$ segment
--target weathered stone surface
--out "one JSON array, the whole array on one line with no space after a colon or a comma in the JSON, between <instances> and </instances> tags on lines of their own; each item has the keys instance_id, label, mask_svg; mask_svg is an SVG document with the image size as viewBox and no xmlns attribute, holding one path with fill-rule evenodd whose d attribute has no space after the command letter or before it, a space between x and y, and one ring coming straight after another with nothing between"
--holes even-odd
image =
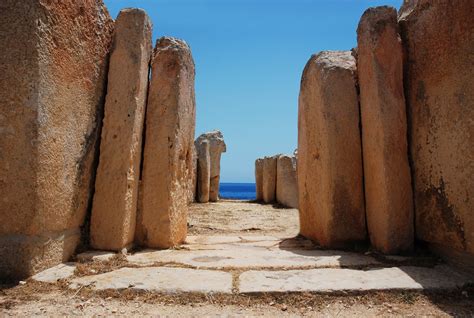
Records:
<instances>
[{"instance_id":1,"label":"weathered stone surface","mask_svg":"<svg viewBox=\"0 0 474 318\"><path fill-rule=\"evenodd\" d=\"M109 261L114 258L117 254L113 252L105 251L99 251L95 250L93 251L89 251L78 254L74 257L80 262L93 262L97 261L104 262Z\"/></svg>"},{"instance_id":2,"label":"weathered stone surface","mask_svg":"<svg viewBox=\"0 0 474 318\"><path fill-rule=\"evenodd\" d=\"M196 148L193 145L192 150L192 158L190 172L191 170L191 176L189 179L188 200L189 203L192 203L196 201L197 187L198 162L198 156Z\"/></svg>"},{"instance_id":3,"label":"weathered stone surface","mask_svg":"<svg viewBox=\"0 0 474 318\"><path fill-rule=\"evenodd\" d=\"M48 269L38 273L32 277L33 280L41 282L52 283L56 282L59 280L66 279L74 275L76 267L75 263L66 263L64 264L60 264Z\"/></svg>"},{"instance_id":4,"label":"weathered stone surface","mask_svg":"<svg viewBox=\"0 0 474 318\"><path fill-rule=\"evenodd\" d=\"M210 149L209 140L203 140L200 145L198 160L198 174L197 181L198 179L197 190L197 194L198 202L205 203L209 202L210 178L211 168Z\"/></svg>"},{"instance_id":5,"label":"weathered stone surface","mask_svg":"<svg viewBox=\"0 0 474 318\"><path fill-rule=\"evenodd\" d=\"M0 88L0 182L1 203L0 208L0 278L22 278L43 269L68 260L80 238L79 227L83 224L90 198L103 103L107 64L113 26L113 22L101 1L27 1L5 0L0 2Z\"/></svg>"},{"instance_id":6,"label":"weathered stone surface","mask_svg":"<svg viewBox=\"0 0 474 318\"><path fill-rule=\"evenodd\" d=\"M406 106L403 88L403 53L397 19L397 11L391 7L385 6L368 9L362 16L358 29L358 44L357 65L360 93L365 193L367 225L371 243L378 250L384 253L392 254L412 250L414 242L414 217L410 169L408 161Z\"/></svg>"},{"instance_id":7,"label":"weathered stone surface","mask_svg":"<svg viewBox=\"0 0 474 318\"><path fill-rule=\"evenodd\" d=\"M217 130L202 134L196 139L195 144L200 154L201 144L204 140L208 140L209 144L210 160L210 177L209 200L213 202L218 201L219 195L220 169L221 154L226 151L226 145L222 133Z\"/></svg>"},{"instance_id":8,"label":"weathered stone surface","mask_svg":"<svg viewBox=\"0 0 474 318\"><path fill-rule=\"evenodd\" d=\"M138 189L142 148L142 136L148 85L149 66L152 49L152 25L147 15L142 9L125 9L120 12L116 21L115 26L113 45L110 60L106 101L101 140L99 164L97 172L91 219L91 246L97 249L117 251L132 244L135 232Z\"/></svg>"},{"instance_id":9,"label":"weathered stone surface","mask_svg":"<svg viewBox=\"0 0 474 318\"><path fill-rule=\"evenodd\" d=\"M302 235L316 240L322 245L328 247L341 247L354 241L365 240L366 234L362 170L361 146L359 124L359 105L354 75L356 68L355 61L350 52L337 52L331 51L320 53L311 57L303 73L299 100L298 171L298 182L300 221L300 230Z\"/></svg>"},{"instance_id":10,"label":"weathered stone surface","mask_svg":"<svg viewBox=\"0 0 474 318\"><path fill-rule=\"evenodd\" d=\"M90 286L95 290L122 289L143 290L169 294L186 292L201 293L232 293L232 274L220 271L214 271L200 270L181 268L156 267L150 268L123 268L107 273L97 275L78 278L73 280L70 287L75 289L81 286Z\"/></svg>"},{"instance_id":11,"label":"weathered stone surface","mask_svg":"<svg viewBox=\"0 0 474 318\"><path fill-rule=\"evenodd\" d=\"M298 199L296 161L296 157L287 155L280 155L277 160L276 192L276 198L277 202L291 208L298 208Z\"/></svg>"},{"instance_id":12,"label":"weathered stone surface","mask_svg":"<svg viewBox=\"0 0 474 318\"><path fill-rule=\"evenodd\" d=\"M247 271L239 276L239 292L244 293L267 292L337 292L348 291L352 292L363 291L394 290L443 290L456 289L464 286L471 282L467 277L445 266L438 266L434 268L412 267L405 267L379 268L367 270L343 269L322 269L279 271Z\"/></svg>"},{"instance_id":13,"label":"weathered stone surface","mask_svg":"<svg viewBox=\"0 0 474 318\"><path fill-rule=\"evenodd\" d=\"M193 143L195 124L194 64L189 47L184 41L172 38L165 37L158 40L152 60L152 72L146 114L146 130L141 187L141 203L138 211L137 226L137 239L140 244L150 247L167 248L178 244L184 241L187 231L188 191L191 175Z\"/></svg>"},{"instance_id":14,"label":"weathered stone surface","mask_svg":"<svg viewBox=\"0 0 474 318\"><path fill-rule=\"evenodd\" d=\"M472 78L474 71L473 57L474 47L474 8L472 1L468 0L451 1L447 0L434 1L418 0L411 4L400 20L402 36L406 53L405 82L405 93L407 100L407 113L409 125L409 140L413 173L416 229L416 235L421 240L444 246L448 249L468 252L474 255L474 218L473 213L474 181L474 82Z\"/></svg>"},{"instance_id":15,"label":"weathered stone surface","mask_svg":"<svg viewBox=\"0 0 474 318\"><path fill-rule=\"evenodd\" d=\"M271 203L275 201L276 197L276 188L277 160L278 156L271 157L264 157L263 162L262 195L264 203Z\"/></svg>"},{"instance_id":16,"label":"weathered stone surface","mask_svg":"<svg viewBox=\"0 0 474 318\"><path fill-rule=\"evenodd\" d=\"M258 201L262 201L263 199L263 159L260 158L255 161L255 170L256 190L256 200Z\"/></svg>"}]
</instances>

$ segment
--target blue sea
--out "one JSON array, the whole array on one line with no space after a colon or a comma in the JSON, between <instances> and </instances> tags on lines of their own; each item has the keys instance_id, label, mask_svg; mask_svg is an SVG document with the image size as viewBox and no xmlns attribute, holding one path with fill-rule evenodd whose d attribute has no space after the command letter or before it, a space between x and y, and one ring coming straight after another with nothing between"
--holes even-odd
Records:
<instances>
[{"instance_id":1,"label":"blue sea","mask_svg":"<svg viewBox=\"0 0 474 318\"><path fill-rule=\"evenodd\" d=\"M220 183L220 198L224 199L245 200L256 200L256 187L255 183Z\"/></svg>"}]
</instances>

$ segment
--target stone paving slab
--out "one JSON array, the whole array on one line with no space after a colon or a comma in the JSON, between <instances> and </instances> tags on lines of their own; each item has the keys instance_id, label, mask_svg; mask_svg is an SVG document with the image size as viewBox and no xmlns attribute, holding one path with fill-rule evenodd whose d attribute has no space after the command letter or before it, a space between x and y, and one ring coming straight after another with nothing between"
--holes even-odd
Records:
<instances>
[{"instance_id":1,"label":"stone paving slab","mask_svg":"<svg viewBox=\"0 0 474 318\"><path fill-rule=\"evenodd\" d=\"M338 251L316 250L298 250L268 249L251 246L237 246L229 245L227 249L207 250L163 250L159 251L145 250L132 255L127 256L128 262L135 265L144 266L148 266L159 263L175 263L200 268L214 269L269 268L293 268L312 267L316 268L335 267L358 267L371 266L381 264L376 260L369 256L353 253Z\"/></svg>"},{"instance_id":2,"label":"stone paving slab","mask_svg":"<svg viewBox=\"0 0 474 318\"><path fill-rule=\"evenodd\" d=\"M110 272L102 274L77 278L72 280L70 287L74 289L84 286L89 286L95 290L118 289L131 289L152 291L162 293L196 292L199 293L232 293L232 274L220 271L212 271L192 269L167 267L152 267L150 268L123 268Z\"/></svg>"},{"instance_id":3,"label":"stone paving slab","mask_svg":"<svg viewBox=\"0 0 474 318\"><path fill-rule=\"evenodd\" d=\"M396 267L365 270L343 269L322 269L275 271L248 271L241 274L239 278L239 292L244 293L281 292L325 292L395 290L421 290L452 289L463 286L473 280L442 264L434 268L418 267Z\"/></svg>"},{"instance_id":4,"label":"stone paving slab","mask_svg":"<svg viewBox=\"0 0 474 318\"><path fill-rule=\"evenodd\" d=\"M59 280L68 278L74 275L76 267L74 263L66 263L58 265L36 274L31 278L36 281L49 283L53 283Z\"/></svg>"},{"instance_id":5,"label":"stone paving slab","mask_svg":"<svg viewBox=\"0 0 474 318\"><path fill-rule=\"evenodd\" d=\"M105 251L89 251L78 254L76 257L79 262L93 261L108 261L110 260L117 255L116 253Z\"/></svg>"}]
</instances>

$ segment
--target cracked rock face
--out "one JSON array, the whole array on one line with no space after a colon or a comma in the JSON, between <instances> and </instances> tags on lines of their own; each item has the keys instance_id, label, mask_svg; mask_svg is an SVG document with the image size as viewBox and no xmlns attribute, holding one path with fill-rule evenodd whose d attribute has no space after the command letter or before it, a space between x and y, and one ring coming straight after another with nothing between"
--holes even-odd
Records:
<instances>
[{"instance_id":1,"label":"cracked rock face","mask_svg":"<svg viewBox=\"0 0 474 318\"><path fill-rule=\"evenodd\" d=\"M102 1L27 1L5 0L0 3L0 39L2 43L0 58L0 104L2 108L0 118L0 192L3 198L0 207L0 277L23 278L37 271L67 260L74 251L80 238L79 227L83 224L90 198L105 94L106 73L113 28L113 23Z\"/></svg>"},{"instance_id":2,"label":"cracked rock face","mask_svg":"<svg viewBox=\"0 0 474 318\"><path fill-rule=\"evenodd\" d=\"M336 248L366 239L366 234L361 147L359 124L359 105L355 79L356 65L354 58L349 51L326 51L313 56L307 64L303 73L299 98L298 175L299 205L301 229L301 234L316 241L323 246Z\"/></svg>"},{"instance_id":3,"label":"cracked rock face","mask_svg":"<svg viewBox=\"0 0 474 318\"><path fill-rule=\"evenodd\" d=\"M409 128L409 141L412 163L413 174L416 232L418 239L439 245L446 249L474 253L474 221L473 214L474 182L474 130L473 126L474 114L474 90L472 54L474 50L474 8L471 0L450 1L446 0L434 1L416 0L408 12L401 12L399 21L406 55L405 82Z\"/></svg>"},{"instance_id":4,"label":"cracked rock face","mask_svg":"<svg viewBox=\"0 0 474 318\"><path fill-rule=\"evenodd\" d=\"M219 197L220 168L220 162L222 153L226 152L226 145L222 133L217 130L202 134L196 139L195 144L199 158L203 150L203 146L202 145L203 141L207 140L209 144L210 162L210 176L209 197L209 201L216 202ZM198 183L200 182L198 179Z\"/></svg>"},{"instance_id":5,"label":"cracked rock face","mask_svg":"<svg viewBox=\"0 0 474 318\"><path fill-rule=\"evenodd\" d=\"M193 144L195 125L195 100L194 85L195 69L190 49L184 41L173 38L164 37L158 40L156 46L152 60L152 70L146 114L146 133L144 149L141 189L141 200L138 212L136 236L139 243L144 246L158 248L168 248L179 244L184 241L187 233L187 216L189 197L189 185L192 179L193 169Z\"/></svg>"}]
</instances>

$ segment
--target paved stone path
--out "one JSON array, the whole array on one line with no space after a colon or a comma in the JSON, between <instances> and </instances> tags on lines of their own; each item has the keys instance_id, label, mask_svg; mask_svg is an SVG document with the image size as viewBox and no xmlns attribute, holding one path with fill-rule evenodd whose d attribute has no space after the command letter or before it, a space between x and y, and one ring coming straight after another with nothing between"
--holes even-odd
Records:
<instances>
[{"instance_id":1,"label":"paved stone path","mask_svg":"<svg viewBox=\"0 0 474 318\"><path fill-rule=\"evenodd\" d=\"M229 236L189 236L186 244L178 249L154 251L146 250L125 256L124 267L105 273L80 277L74 277L75 265L70 263L58 266L36 275L32 278L39 281L51 282L61 279L68 279L70 288L76 289L84 285L96 290L113 289L136 289L164 293L196 292L203 293L321 292L346 292L386 290L446 290L462 287L471 281L467 276L448 266L431 261L434 266L429 267L413 266L420 261L415 257L377 259L369 255L347 252L316 249L310 241L297 238L279 238L274 236L256 235L233 235ZM100 252L90 252L78 255L78 259L87 264L110 261L116 254ZM401 261L412 266L395 266Z\"/></svg>"}]
</instances>

